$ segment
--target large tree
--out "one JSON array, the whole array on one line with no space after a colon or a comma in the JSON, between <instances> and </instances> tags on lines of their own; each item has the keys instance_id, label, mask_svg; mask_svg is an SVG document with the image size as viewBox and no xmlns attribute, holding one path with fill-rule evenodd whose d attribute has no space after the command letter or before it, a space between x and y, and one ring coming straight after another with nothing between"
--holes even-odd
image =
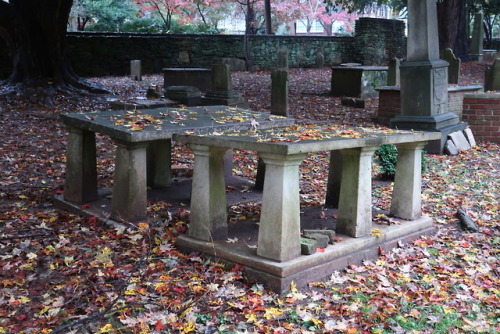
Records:
<instances>
[{"instance_id":1,"label":"large tree","mask_svg":"<svg viewBox=\"0 0 500 334\"><path fill-rule=\"evenodd\" d=\"M12 74L2 84L8 86L10 91L19 91L24 89L35 88L39 91L49 95L53 94L59 91L81 93L85 91L100 92L104 91L102 88L90 85L74 73L65 54L65 39L69 14L73 3L73 0L0 0L0 37L6 42L12 61Z\"/></svg>"}]
</instances>

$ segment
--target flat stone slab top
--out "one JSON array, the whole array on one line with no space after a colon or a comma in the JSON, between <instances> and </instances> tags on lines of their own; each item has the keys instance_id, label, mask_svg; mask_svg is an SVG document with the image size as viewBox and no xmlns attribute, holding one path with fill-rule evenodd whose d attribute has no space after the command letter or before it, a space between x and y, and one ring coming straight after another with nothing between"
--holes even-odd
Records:
<instances>
[{"instance_id":1,"label":"flat stone slab top","mask_svg":"<svg viewBox=\"0 0 500 334\"><path fill-rule=\"evenodd\" d=\"M284 127L269 129L245 130L240 131L217 133L207 133L199 135L189 134L177 134L174 138L179 141L194 144L251 150L263 153L281 154L286 155L333 150L340 150L359 147L372 146L378 146L386 144L398 144L410 142L434 140L440 138L440 134L435 132L409 131L397 130L381 127L364 128L360 127L354 128L336 125L293 125L289 127Z\"/></svg>"},{"instance_id":2,"label":"flat stone slab top","mask_svg":"<svg viewBox=\"0 0 500 334\"><path fill-rule=\"evenodd\" d=\"M61 114L60 118L64 124L78 128L107 135L115 139L132 143L158 140L171 138L174 133L180 133L194 131L198 133L231 129L242 129L257 126L258 128L293 124L296 120L289 118L225 106L205 106L203 107L175 108L162 108L127 111L123 110L113 111Z\"/></svg>"},{"instance_id":3,"label":"flat stone slab top","mask_svg":"<svg viewBox=\"0 0 500 334\"><path fill-rule=\"evenodd\" d=\"M111 111L64 114L59 117L68 129L68 136L64 199L67 203L88 203L98 200L96 149L96 132L110 137L116 145L116 157L110 218L119 221L137 222L146 218L147 198L146 188L168 188L171 183L171 138L174 133L212 133L229 129L237 130L260 127L285 126L295 123L294 119L225 106L210 106L206 107L178 108L164 108L124 111Z\"/></svg>"},{"instance_id":4,"label":"flat stone slab top","mask_svg":"<svg viewBox=\"0 0 500 334\"><path fill-rule=\"evenodd\" d=\"M126 110L147 109L151 109L156 108L174 106L179 104L174 101L167 99L163 98L155 99L148 99L134 98L136 99L117 100L113 100L109 101L110 105L111 105L111 109L118 110Z\"/></svg>"}]
</instances>

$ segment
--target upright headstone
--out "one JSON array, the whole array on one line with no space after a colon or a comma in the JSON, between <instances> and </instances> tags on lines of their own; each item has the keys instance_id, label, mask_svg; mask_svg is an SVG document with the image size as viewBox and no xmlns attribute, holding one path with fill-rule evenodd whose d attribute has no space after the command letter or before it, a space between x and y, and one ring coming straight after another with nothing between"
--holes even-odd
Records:
<instances>
[{"instance_id":1,"label":"upright headstone","mask_svg":"<svg viewBox=\"0 0 500 334\"><path fill-rule=\"evenodd\" d=\"M466 123L459 123L458 115L447 111L448 99L448 63L440 59L439 55L437 11L436 0L408 0L408 27L407 60L400 65L401 81L401 114L391 120L391 126L401 129L409 129L433 131L438 131L442 133L442 139L430 143L425 149L431 153L442 153L449 133L465 129Z\"/></svg>"},{"instance_id":2,"label":"upright headstone","mask_svg":"<svg viewBox=\"0 0 500 334\"><path fill-rule=\"evenodd\" d=\"M487 67L485 73L485 91L496 91L500 90L500 58L498 58L494 61L493 65Z\"/></svg>"},{"instance_id":3,"label":"upright headstone","mask_svg":"<svg viewBox=\"0 0 500 334\"><path fill-rule=\"evenodd\" d=\"M319 51L315 54L315 68L322 68L324 67L325 59L323 52Z\"/></svg>"},{"instance_id":4,"label":"upright headstone","mask_svg":"<svg viewBox=\"0 0 500 334\"><path fill-rule=\"evenodd\" d=\"M276 70L271 73L272 84L271 95L271 114L276 115L284 116L288 116L289 111L288 94L288 71L284 70Z\"/></svg>"},{"instance_id":5,"label":"upright headstone","mask_svg":"<svg viewBox=\"0 0 500 334\"><path fill-rule=\"evenodd\" d=\"M448 70L448 83L451 84L458 84L459 77L460 73L460 70L461 60L455 56L452 49L448 48L446 48L443 53L442 58L444 60L448 62L449 63Z\"/></svg>"},{"instance_id":6,"label":"upright headstone","mask_svg":"<svg viewBox=\"0 0 500 334\"><path fill-rule=\"evenodd\" d=\"M232 86L231 71L229 65L225 64L217 64L212 67L212 87L201 100L203 105L218 105L237 106L243 108L248 108L248 103L235 91L234 91Z\"/></svg>"},{"instance_id":7,"label":"upright headstone","mask_svg":"<svg viewBox=\"0 0 500 334\"><path fill-rule=\"evenodd\" d=\"M389 61L388 71L387 80L387 85L390 86L399 86L400 84L400 59L396 57L395 57Z\"/></svg>"},{"instance_id":8,"label":"upright headstone","mask_svg":"<svg viewBox=\"0 0 500 334\"><path fill-rule=\"evenodd\" d=\"M141 67L141 61L139 60L131 60L130 64L131 68L131 76L132 80L140 81L142 80Z\"/></svg>"},{"instance_id":9,"label":"upright headstone","mask_svg":"<svg viewBox=\"0 0 500 334\"><path fill-rule=\"evenodd\" d=\"M279 48L277 52L277 68L280 70L288 70L289 65L288 64L288 50L285 48Z\"/></svg>"},{"instance_id":10,"label":"upright headstone","mask_svg":"<svg viewBox=\"0 0 500 334\"><path fill-rule=\"evenodd\" d=\"M483 18L483 13L476 13L474 17L474 23L471 44L470 56L473 61L483 61L483 41L484 37Z\"/></svg>"}]
</instances>

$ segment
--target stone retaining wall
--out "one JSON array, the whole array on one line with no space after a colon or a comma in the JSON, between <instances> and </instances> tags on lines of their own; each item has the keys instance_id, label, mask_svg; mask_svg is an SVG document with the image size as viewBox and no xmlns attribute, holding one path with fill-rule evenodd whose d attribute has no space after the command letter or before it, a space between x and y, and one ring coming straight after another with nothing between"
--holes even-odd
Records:
<instances>
[{"instance_id":1,"label":"stone retaining wall","mask_svg":"<svg viewBox=\"0 0 500 334\"><path fill-rule=\"evenodd\" d=\"M68 55L76 73L83 76L126 75L130 73L130 60L141 59L143 73L161 73L161 69L167 67L207 67L226 58L237 60L244 60L243 48L244 36L240 35L185 35L74 33L67 33ZM395 56L404 57L406 52L404 33L404 24L400 21L363 18L357 21L355 37L301 36L272 36L262 35L250 36L248 41L254 64L257 69L267 69L276 67L277 50L284 47L289 50L289 66L294 67L309 67L316 66L319 51L324 55L324 66L330 66L344 62L358 62L364 65L387 65L389 59ZM11 63L4 42L0 37L0 79L7 77L11 72Z\"/></svg>"},{"instance_id":2,"label":"stone retaining wall","mask_svg":"<svg viewBox=\"0 0 500 334\"><path fill-rule=\"evenodd\" d=\"M475 94L465 94L463 102L463 121L468 122L470 127L472 130L475 137L478 141L486 141L500 143L500 93L486 94L488 93L479 93Z\"/></svg>"}]
</instances>

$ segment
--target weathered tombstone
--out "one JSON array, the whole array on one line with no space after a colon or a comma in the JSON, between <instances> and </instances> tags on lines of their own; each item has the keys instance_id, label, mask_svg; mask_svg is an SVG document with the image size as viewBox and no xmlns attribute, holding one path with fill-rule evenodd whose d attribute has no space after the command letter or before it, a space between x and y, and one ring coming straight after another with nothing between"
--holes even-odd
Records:
<instances>
[{"instance_id":1,"label":"weathered tombstone","mask_svg":"<svg viewBox=\"0 0 500 334\"><path fill-rule=\"evenodd\" d=\"M476 141L471 129L470 128L466 128L464 131L464 135L465 135L471 147L473 147L477 145Z\"/></svg>"},{"instance_id":2,"label":"weathered tombstone","mask_svg":"<svg viewBox=\"0 0 500 334\"><path fill-rule=\"evenodd\" d=\"M458 150L457 148L451 139L450 139L446 141L445 152L447 155L451 155L453 156L458 154Z\"/></svg>"},{"instance_id":3,"label":"weathered tombstone","mask_svg":"<svg viewBox=\"0 0 500 334\"><path fill-rule=\"evenodd\" d=\"M323 52L320 51L315 54L315 66L316 68L320 68L324 67L325 59Z\"/></svg>"},{"instance_id":4,"label":"weathered tombstone","mask_svg":"<svg viewBox=\"0 0 500 334\"><path fill-rule=\"evenodd\" d=\"M276 70L271 73L272 84L271 95L271 114L276 115L284 116L288 116L289 112L288 93L288 71L284 70Z\"/></svg>"},{"instance_id":5,"label":"weathered tombstone","mask_svg":"<svg viewBox=\"0 0 500 334\"><path fill-rule=\"evenodd\" d=\"M436 0L408 0L408 27L407 60L400 65L401 79L401 114L391 120L391 126L401 129L408 129L432 131L436 131L442 134L441 140L431 141L425 149L430 153L442 153L449 134L456 131L463 131L467 124L459 122L458 116L447 110L448 102L448 63L439 57L438 29Z\"/></svg>"},{"instance_id":6,"label":"weathered tombstone","mask_svg":"<svg viewBox=\"0 0 500 334\"><path fill-rule=\"evenodd\" d=\"M465 151L470 149L471 147L469 143L465 137L463 132L462 131L458 131L450 134L449 136L455 145L459 152L460 151Z\"/></svg>"},{"instance_id":7,"label":"weathered tombstone","mask_svg":"<svg viewBox=\"0 0 500 334\"><path fill-rule=\"evenodd\" d=\"M280 48L277 52L277 66L279 70L288 70L289 65L288 64L288 50L285 48Z\"/></svg>"},{"instance_id":8,"label":"weathered tombstone","mask_svg":"<svg viewBox=\"0 0 500 334\"><path fill-rule=\"evenodd\" d=\"M446 48L443 53L442 58L444 60L448 62L449 63L448 70L448 83L451 84L458 84L459 77L460 73L460 70L461 60L455 56L452 49L448 48Z\"/></svg>"},{"instance_id":9,"label":"weathered tombstone","mask_svg":"<svg viewBox=\"0 0 500 334\"><path fill-rule=\"evenodd\" d=\"M130 64L131 68L131 76L132 80L140 81L142 80L141 69L141 61L139 60L131 60Z\"/></svg>"},{"instance_id":10,"label":"weathered tombstone","mask_svg":"<svg viewBox=\"0 0 500 334\"><path fill-rule=\"evenodd\" d=\"M396 57L395 57L389 61L388 73L387 78L387 85L390 86L399 86L400 84L400 59Z\"/></svg>"},{"instance_id":11,"label":"weathered tombstone","mask_svg":"<svg viewBox=\"0 0 500 334\"><path fill-rule=\"evenodd\" d=\"M195 87L191 86L170 86L166 87L165 96L170 99L177 101L187 106L196 106L200 105L201 97L201 93L199 89Z\"/></svg>"},{"instance_id":12,"label":"weathered tombstone","mask_svg":"<svg viewBox=\"0 0 500 334\"><path fill-rule=\"evenodd\" d=\"M211 80L212 87L201 100L203 105L218 105L237 106L243 108L248 108L248 104L237 92L233 90L232 85L231 73L229 65L225 64L215 64L212 69L212 82Z\"/></svg>"},{"instance_id":13,"label":"weathered tombstone","mask_svg":"<svg viewBox=\"0 0 500 334\"><path fill-rule=\"evenodd\" d=\"M473 61L483 61L483 41L484 37L483 18L483 13L476 13L474 17L474 23L472 36L471 43L471 51L470 56Z\"/></svg>"},{"instance_id":14,"label":"weathered tombstone","mask_svg":"<svg viewBox=\"0 0 500 334\"><path fill-rule=\"evenodd\" d=\"M500 90L500 58L497 58L491 66L488 66L485 72L485 91L493 91Z\"/></svg>"}]
</instances>

